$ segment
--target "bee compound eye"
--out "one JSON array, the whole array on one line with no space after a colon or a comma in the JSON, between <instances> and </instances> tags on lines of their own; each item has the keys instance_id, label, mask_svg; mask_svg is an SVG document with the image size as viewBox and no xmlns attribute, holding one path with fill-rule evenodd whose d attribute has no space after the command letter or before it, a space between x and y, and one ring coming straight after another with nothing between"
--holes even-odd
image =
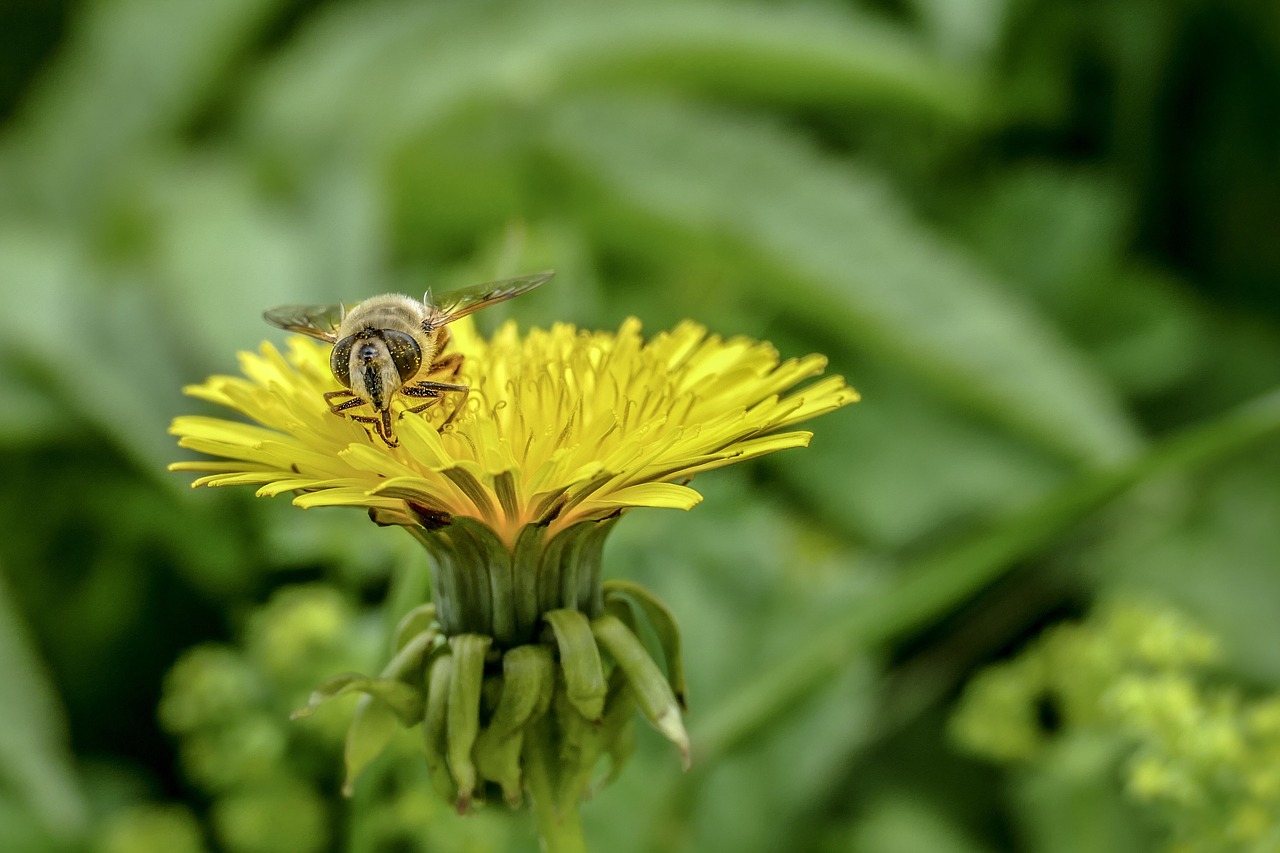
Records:
<instances>
[{"instance_id":1,"label":"bee compound eye","mask_svg":"<svg viewBox=\"0 0 1280 853\"><path fill-rule=\"evenodd\" d=\"M402 332L391 330L383 330L383 337L390 355L402 382L406 383L418 373L421 365L421 350L416 340L410 335Z\"/></svg>"},{"instance_id":2,"label":"bee compound eye","mask_svg":"<svg viewBox=\"0 0 1280 853\"><path fill-rule=\"evenodd\" d=\"M355 336L349 336L335 343L331 356L331 370L335 378L346 388L350 388L351 384L350 375L350 356Z\"/></svg>"}]
</instances>

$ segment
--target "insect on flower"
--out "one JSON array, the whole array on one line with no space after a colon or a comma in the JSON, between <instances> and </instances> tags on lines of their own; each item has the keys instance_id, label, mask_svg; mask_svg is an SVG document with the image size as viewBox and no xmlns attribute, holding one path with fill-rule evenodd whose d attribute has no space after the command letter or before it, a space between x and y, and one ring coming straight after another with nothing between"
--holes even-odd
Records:
<instances>
[{"instance_id":1,"label":"insect on flower","mask_svg":"<svg viewBox=\"0 0 1280 853\"><path fill-rule=\"evenodd\" d=\"M532 290L554 277L553 270L468 287L435 296L428 290L421 301L401 294L385 294L351 305L284 306L265 311L264 318L272 325L334 344L329 362L333 375L344 388L323 394L331 412L373 427L375 433L390 447L398 446L391 419L391 404L397 393L423 402L405 409L414 414L434 405L445 392L461 392L463 397L442 425L446 425L458 414L470 388L455 381L464 361L461 353L442 354L449 339L448 325L461 317ZM366 405L372 407L373 415L350 412Z\"/></svg>"}]
</instances>

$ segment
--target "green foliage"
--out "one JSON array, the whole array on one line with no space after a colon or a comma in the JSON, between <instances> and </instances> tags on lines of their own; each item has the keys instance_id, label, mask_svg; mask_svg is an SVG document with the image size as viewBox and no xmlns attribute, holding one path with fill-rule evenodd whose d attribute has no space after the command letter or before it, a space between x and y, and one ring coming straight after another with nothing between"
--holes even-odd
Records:
<instances>
[{"instance_id":1,"label":"green foliage","mask_svg":"<svg viewBox=\"0 0 1280 853\"><path fill-rule=\"evenodd\" d=\"M0 850L533 850L533 832L498 803L462 822L438 802L418 743L395 740L347 801L341 798L341 742L356 700L339 697L305 720L287 720L328 677L383 669L399 617L428 596L427 564L415 542L358 516L229 494L194 494L162 468L178 454L164 425L198 406L178 393L272 333L258 318L263 308L446 287L554 266L555 283L480 318L610 327L634 313L653 331L690 316L723 333L765 336L788 356L823 351L865 400L816 424L812 447L698 482L708 499L691 514L635 512L616 528L605 555L606 576L640 582L669 605L681 628L694 770L681 777L659 736L641 727L630 768L582 813L591 845L604 850L1145 850L1173 837L1216 850L1272 827L1275 693L1280 689L1278 586L1280 309L1274 92L1280 83L1280 13L1265 4L928 0L619 2L479 0L340 2L93 0L23 9L0 52L0 260L0 573ZM1157 614L1107 610L1011 654L1047 626L1119 591L1176 604L1196 630ZM948 719L997 764L944 748ZM1054 688L1061 728L1049 733L1032 686Z\"/></svg>"},{"instance_id":2,"label":"green foliage","mask_svg":"<svg viewBox=\"0 0 1280 853\"><path fill-rule=\"evenodd\" d=\"M111 817L102 828L96 843L96 851L103 853L143 853L154 850L164 850L176 853L204 853L208 849L203 838L199 822L189 810L181 806L144 805L119 812Z\"/></svg>"},{"instance_id":3,"label":"green foliage","mask_svg":"<svg viewBox=\"0 0 1280 853\"><path fill-rule=\"evenodd\" d=\"M430 849L428 837L420 834L422 816L402 814L404 801L415 801L414 788L426 785L421 749L391 714L386 737L380 737L368 761L387 753L362 783L367 786L352 809L337 795L344 742L352 716L354 694L341 690L352 678L337 677L308 715L289 714L302 706L313 682L341 669L375 668L382 651L368 641L378 635L365 627L377 623L375 612L364 613L330 585L284 586L264 606L250 613L239 645L208 644L186 651L168 674L159 708L160 722L179 744L184 774L208 800L210 831L222 849L239 853L264 853L284 849L315 852L332 848L344 836L354 850L377 850L392 837L411 839L409 850ZM125 812L127 819L116 831L129 840L142 833L178 832L171 819L176 811ZM472 823L459 832L472 843L491 846L506 834L502 825L491 820ZM429 812L441 813L440 804L431 802Z\"/></svg>"},{"instance_id":4,"label":"green foliage","mask_svg":"<svg viewBox=\"0 0 1280 853\"><path fill-rule=\"evenodd\" d=\"M0 785L17 794L15 804L30 812L30 820L19 822L15 813L0 822L0 838L8 836L7 844L17 845L26 834L72 837L81 830L87 818L84 796L75 777L70 759L65 722L52 686L43 672L27 632L12 604L7 587L0 582L0 680L5 686L0 703L0 717L7 721L0 736Z\"/></svg>"},{"instance_id":5,"label":"green foliage","mask_svg":"<svg viewBox=\"0 0 1280 853\"><path fill-rule=\"evenodd\" d=\"M1280 693L1250 696L1214 673L1223 656L1217 639L1169 608L1120 604L1102 608L1088 623L1056 626L1015 659L986 668L970 684L953 720L953 735L964 748L994 760L1027 764L1033 776L1060 772L1064 765L1096 756L1094 772L1123 790L1128 799L1152 812L1167 829L1169 851L1250 851L1266 849L1280 837L1280 792L1275 765L1280 754ZM1122 849L1114 835L1091 847Z\"/></svg>"}]
</instances>

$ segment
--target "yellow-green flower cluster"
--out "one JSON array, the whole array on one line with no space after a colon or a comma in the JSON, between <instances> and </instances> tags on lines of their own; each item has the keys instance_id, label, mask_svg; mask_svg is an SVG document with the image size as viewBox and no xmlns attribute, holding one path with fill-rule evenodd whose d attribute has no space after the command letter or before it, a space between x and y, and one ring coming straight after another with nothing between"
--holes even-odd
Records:
<instances>
[{"instance_id":1,"label":"yellow-green flower cluster","mask_svg":"<svg viewBox=\"0 0 1280 853\"><path fill-rule=\"evenodd\" d=\"M162 725L176 739L185 775L210 800L209 828L217 849L233 853L271 853L278 850L317 851L332 847L334 773L350 723L350 708L332 707L303 721L290 723L288 714L305 701L315 683L336 670L371 667L382 654L381 637L375 646L365 640L376 611L358 608L329 585L283 587L249 616L239 644L208 644L191 649L176 662L165 681L159 714ZM407 734L390 749L378 772L377 795L357 800L346 820L367 849L498 851L510 848L511 828L500 820L475 819L461 824L448 820L451 809L430 793L419 739ZM104 828L102 853L150 853L155 850L198 853L206 850L197 821L175 806L143 806L123 813Z\"/></svg>"},{"instance_id":2,"label":"yellow-green flower cluster","mask_svg":"<svg viewBox=\"0 0 1280 853\"><path fill-rule=\"evenodd\" d=\"M159 709L161 725L179 741L181 763L188 778L211 797L211 821L221 849L239 853L278 849L319 852L329 844L329 817L323 796L312 781L290 761L291 744L298 739L310 742L314 750L336 752L346 727L342 718L320 718L304 728L290 729L286 713L325 672L364 664L352 648L357 612L332 587L310 586L283 589L249 619L244 649L218 644L199 645L182 656L167 676Z\"/></svg>"},{"instance_id":3,"label":"yellow-green flower cluster","mask_svg":"<svg viewBox=\"0 0 1280 853\"><path fill-rule=\"evenodd\" d=\"M143 804L124 809L113 814L98 831L93 847L95 853L148 853L162 849L168 853L208 853L199 822L186 806L174 804L167 805Z\"/></svg>"},{"instance_id":4,"label":"yellow-green flower cluster","mask_svg":"<svg viewBox=\"0 0 1280 853\"><path fill-rule=\"evenodd\" d=\"M1043 635L1016 659L989 667L972 680L952 721L952 735L963 747L993 760L1035 764L1048 745L1073 734L1086 733L1112 738L1124 758L1118 770L1124 792L1136 803L1155 812L1168 828L1169 850L1184 853L1280 850L1280 696L1252 698L1215 675L1220 653L1215 638L1172 609L1121 602L1106 607L1085 623L1060 625ZM1051 709L1055 724L1045 725L1045 708Z\"/></svg>"}]
</instances>

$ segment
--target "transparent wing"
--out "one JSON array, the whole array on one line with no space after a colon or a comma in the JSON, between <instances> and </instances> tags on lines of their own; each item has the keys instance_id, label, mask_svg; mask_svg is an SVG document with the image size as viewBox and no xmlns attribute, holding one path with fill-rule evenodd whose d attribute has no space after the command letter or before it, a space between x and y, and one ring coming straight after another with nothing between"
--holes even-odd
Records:
<instances>
[{"instance_id":1,"label":"transparent wing","mask_svg":"<svg viewBox=\"0 0 1280 853\"><path fill-rule=\"evenodd\" d=\"M442 326L485 307L518 296L539 286L552 278L555 271L546 271L540 273L495 281L451 291L435 297L429 291L424 300L432 312L430 323L434 326Z\"/></svg>"},{"instance_id":2,"label":"transparent wing","mask_svg":"<svg viewBox=\"0 0 1280 853\"><path fill-rule=\"evenodd\" d=\"M269 323L280 328L329 342L336 342L336 331L346 313L346 307L342 304L327 304L325 305L297 305L281 306L264 312L264 319Z\"/></svg>"}]
</instances>

